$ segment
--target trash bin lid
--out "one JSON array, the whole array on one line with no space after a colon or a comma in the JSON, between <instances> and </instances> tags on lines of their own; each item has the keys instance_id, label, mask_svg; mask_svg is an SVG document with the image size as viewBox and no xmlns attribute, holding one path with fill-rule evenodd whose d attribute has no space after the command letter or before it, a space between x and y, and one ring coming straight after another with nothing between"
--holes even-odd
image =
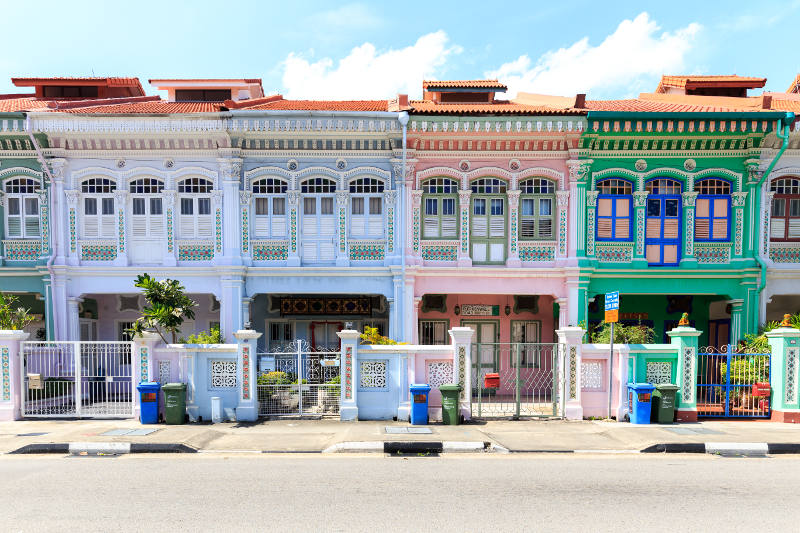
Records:
<instances>
[{"instance_id":1,"label":"trash bin lid","mask_svg":"<svg viewBox=\"0 0 800 533\"><path fill-rule=\"evenodd\" d=\"M185 390L187 386L185 383L168 383L164 385L163 384L162 389L167 390Z\"/></svg>"},{"instance_id":2,"label":"trash bin lid","mask_svg":"<svg viewBox=\"0 0 800 533\"><path fill-rule=\"evenodd\" d=\"M660 391L677 391L679 387L676 385L671 383L667 383L665 384L659 384L655 386L656 389Z\"/></svg>"},{"instance_id":3,"label":"trash bin lid","mask_svg":"<svg viewBox=\"0 0 800 533\"><path fill-rule=\"evenodd\" d=\"M462 389L461 385L457 384L442 384L439 388L440 391L461 391Z\"/></svg>"},{"instance_id":4,"label":"trash bin lid","mask_svg":"<svg viewBox=\"0 0 800 533\"><path fill-rule=\"evenodd\" d=\"M161 387L160 383L156 382L140 382L137 386L137 390L141 392L143 391L148 392L158 391Z\"/></svg>"},{"instance_id":5,"label":"trash bin lid","mask_svg":"<svg viewBox=\"0 0 800 533\"><path fill-rule=\"evenodd\" d=\"M628 383L628 387L638 392L651 392L655 389L655 385L648 383Z\"/></svg>"},{"instance_id":6,"label":"trash bin lid","mask_svg":"<svg viewBox=\"0 0 800 533\"><path fill-rule=\"evenodd\" d=\"M417 384L414 383L410 384L410 391L413 393L426 393L430 391L431 389L430 385L426 384Z\"/></svg>"}]
</instances>

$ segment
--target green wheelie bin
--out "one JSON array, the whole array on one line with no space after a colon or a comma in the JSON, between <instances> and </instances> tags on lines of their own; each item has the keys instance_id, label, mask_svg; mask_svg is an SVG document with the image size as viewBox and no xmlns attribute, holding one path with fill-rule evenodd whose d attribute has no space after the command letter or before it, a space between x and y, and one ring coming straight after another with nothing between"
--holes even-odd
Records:
<instances>
[{"instance_id":1,"label":"green wheelie bin","mask_svg":"<svg viewBox=\"0 0 800 533\"><path fill-rule=\"evenodd\" d=\"M162 387L165 397L165 420L166 424L178 425L185 423L186 413L186 393L187 385L184 383L168 383Z\"/></svg>"},{"instance_id":2,"label":"green wheelie bin","mask_svg":"<svg viewBox=\"0 0 800 533\"><path fill-rule=\"evenodd\" d=\"M671 384L658 384L656 387L652 397L651 421L657 423L666 424L674 422L676 393L678 389L677 385Z\"/></svg>"},{"instance_id":3,"label":"green wheelie bin","mask_svg":"<svg viewBox=\"0 0 800 533\"><path fill-rule=\"evenodd\" d=\"M442 397L442 420L445 425L459 425L460 421L460 417L459 398L462 387L457 384L444 384L439 387Z\"/></svg>"}]
</instances>

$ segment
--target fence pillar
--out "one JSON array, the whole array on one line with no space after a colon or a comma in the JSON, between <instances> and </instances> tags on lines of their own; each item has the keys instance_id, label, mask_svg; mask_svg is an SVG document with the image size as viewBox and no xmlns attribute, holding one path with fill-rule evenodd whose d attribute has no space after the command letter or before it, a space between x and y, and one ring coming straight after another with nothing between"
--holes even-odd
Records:
<instances>
[{"instance_id":1,"label":"fence pillar","mask_svg":"<svg viewBox=\"0 0 800 533\"><path fill-rule=\"evenodd\" d=\"M472 329L468 327L454 327L449 330L451 340L451 344L453 348L453 382L461 385L460 404L460 414L466 420L471 419L471 402L472 386L471 381L472 377L471 366L471 343L474 333ZM478 375L476 379L481 378Z\"/></svg>"},{"instance_id":2,"label":"fence pillar","mask_svg":"<svg viewBox=\"0 0 800 533\"><path fill-rule=\"evenodd\" d=\"M629 362L631 358L630 351L630 345L615 345L616 356L615 361L617 369L616 371L618 378L616 381L619 387L617 397L617 412L616 410L617 421L624 420L626 415L630 413L630 407L628 404L627 383L636 381L635 374L629 376Z\"/></svg>"},{"instance_id":3,"label":"fence pillar","mask_svg":"<svg viewBox=\"0 0 800 533\"><path fill-rule=\"evenodd\" d=\"M20 352L20 343L28 339L29 333L17 330L0 330L0 421L17 420L21 418L21 397L23 393L22 356Z\"/></svg>"},{"instance_id":4,"label":"fence pillar","mask_svg":"<svg viewBox=\"0 0 800 533\"><path fill-rule=\"evenodd\" d=\"M690 326L679 326L666 333L670 336L672 345L678 349L678 368L676 373L678 390L676 397L676 417L678 421L697 421L696 399L697 367L697 356L699 337L702 332Z\"/></svg>"},{"instance_id":5,"label":"fence pillar","mask_svg":"<svg viewBox=\"0 0 800 533\"><path fill-rule=\"evenodd\" d=\"M800 364L798 357L800 350L800 330L790 327L780 327L766 333L771 350L770 362L771 376L770 384L771 388L771 420L779 422L800 423L800 413L798 371Z\"/></svg>"},{"instance_id":6,"label":"fence pillar","mask_svg":"<svg viewBox=\"0 0 800 533\"><path fill-rule=\"evenodd\" d=\"M153 348L161 339L160 334L150 331L145 331L138 335L133 337L132 355L131 358L134 393L134 415L138 418L140 410L140 395L136 391L136 387L140 382L153 380L157 378L157 373L153 367Z\"/></svg>"},{"instance_id":7,"label":"fence pillar","mask_svg":"<svg viewBox=\"0 0 800 533\"><path fill-rule=\"evenodd\" d=\"M263 334L253 330L238 330L232 334L237 339L237 366L240 381L238 406L235 411L237 421L255 421L258 417L258 404L256 388L256 363L254 359L256 352L256 340Z\"/></svg>"},{"instance_id":8,"label":"fence pillar","mask_svg":"<svg viewBox=\"0 0 800 533\"><path fill-rule=\"evenodd\" d=\"M585 332L581 327L563 327L555 331L559 341L558 363L558 370L553 379L558 380L557 389L563 383L565 388L560 399L564 405L564 416L571 420L582 420L583 416L581 393L582 340Z\"/></svg>"},{"instance_id":9,"label":"fence pillar","mask_svg":"<svg viewBox=\"0 0 800 533\"><path fill-rule=\"evenodd\" d=\"M359 367L357 362L358 342L360 334L357 330L342 330L337 333L341 341L340 369L341 381L340 414L340 420L357 420L358 416L357 395L359 375Z\"/></svg>"}]
</instances>

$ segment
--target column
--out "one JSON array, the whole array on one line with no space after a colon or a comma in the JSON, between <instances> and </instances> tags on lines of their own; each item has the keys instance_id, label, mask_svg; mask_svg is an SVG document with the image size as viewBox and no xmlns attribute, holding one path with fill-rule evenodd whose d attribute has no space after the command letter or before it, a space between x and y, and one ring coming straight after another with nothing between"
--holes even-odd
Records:
<instances>
[{"instance_id":1,"label":"column","mask_svg":"<svg viewBox=\"0 0 800 533\"><path fill-rule=\"evenodd\" d=\"M287 191L287 199L289 206L289 245L287 266L299 267L301 263L298 251L298 212L300 196L300 191Z\"/></svg>"},{"instance_id":2,"label":"column","mask_svg":"<svg viewBox=\"0 0 800 533\"><path fill-rule=\"evenodd\" d=\"M761 228L759 240L757 241L760 247L760 253L763 260L767 261L771 261L769 252L770 242L770 231L772 202L775 193L774 193L768 189L762 193L764 199L763 204L760 208Z\"/></svg>"},{"instance_id":3,"label":"column","mask_svg":"<svg viewBox=\"0 0 800 533\"><path fill-rule=\"evenodd\" d=\"M54 273L52 281L52 305L54 328L52 340L63 341L69 340L68 321L68 311L66 289L66 280L62 266L58 272Z\"/></svg>"},{"instance_id":4,"label":"column","mask_svg":"<svg viewBox=\"0 0 800 533\"><path fill-rule=\"evenodd\" d=\"M214 189L211 194L212 202L212 213L214 217L213 248L215 262L225 264L226 260L231 258L224 256L224 243L227 242L224 227L222 221L223 214L223 209L225 202L225 195L224 191ZM238 215L238 205L233 212ZM234 242L239 242L235 238Z\"/></svg>"},{"instance_id":5,"label":"column","mask_svg":"<svg viewBox=\"0 0 800 533\"><path fill-rule=\"evenodd\" d=\"M241 221L240 253L243 263L248 266L252 264L251 235L250 226L251 216L251 203L252 193L249 191L239 191L239 205Z\"/></svg>"},{"instance_id":6,"label":"column","mask_svg":"<svg viewBox=\"0 0 800 533\"><path fill-rule=\"evenodd\" d=\"M40 259L45 262L49 259L51 254L50 245L50 235L51 229L50 214L51 212L48 189L46 186L38 191L39 203L40 233Z\"/></svg>"},{"instance_id":7,"label":"column","mask_svg":"<svg viewBox=\"0 0 800 533\"><path fill-rule=\"evenodd\" d=\"M411 193L411 216L408 221L407 226L407 234L410 238L408 239L406 255L406 262L409 264L419 264L421 261L421 251L420 247L421 233L421 202L423 190L413 190Z\"/></svg>"},{"instance_id":8,"label":"column","mask_svg":"<svg viewBox=\"0 0 800 533\"><path fill-rule=\"evenodd\" d=\"M68 331L68 340L73 341L80 341L80 324L79 307L83 300L82 298L74 297L70 297L67 299Z\"/></svg>"},{"instance_id":9,"label":"column","mask_svg":"<svg viewBox=\"0 0 800 533\"><path fill-rule=\"evenodd\" d=\"M217 240L215 244L215 254L223 253L222 263L227 264L241 264L241 245L242 222L240 218L240 190L242 163L242 159L236 158L223 158L218 160L222 182L221 217L219 210L215 211L215 220L217 231ZM222 243L219 242L221 232Z\"/></svg>"},{"instance_id":10,"label":"column","mask_svg":"<svg viewBox=\"0 0 800 533\"><path fill-rule=\"evenodd\" d=\"M744 299L734 299L726 301L726 303L731 305L731 328L730 333L732 345L737 345L740 340L744 338L745 329L744 314Z\"/></svg>"},{"instance_id":11,"label":"column","mask_svg":"<svg viewBox=\"0 0 800 533\"><path fill-rule=\"evenodd\" d=\"M241 330L243 326L242 315L242 299L244 295L244 281L241 276L231 275L224 275L220 280L221 291L220 304L220 325L223 338L226 342L234 342L234 332Z\"/></svg>"},{"instance_id":12,"label":"column","mask_svg":"<svg viewBox=\"0 0 800 533\"><path fill-rule=\"evenodd\" d=\"M258 403L256 383L256 371L257 363L255 359L256 353L256 341L262 334L253 330L238 330L233 335L237 342L237 368L240 382L239 391L239 401L235 411L237 421L255 421L258 417Z\"/></svg>"},{"instance_id":13,"label":"column","mask_svg":"<svg viewBox=\"0 0 800 533\"><path fill-rule=\"evenodd\" d=\"M358 388L358 369L357 356L359 332L354 330L342 330L337 333L341 341L340 371L341 379L340 420L357 420L358 416L357 394Z\"/></svg>"},{"instance_id":14,"label":"column","mask_svg":"<svg viewBox=\"0 0 800 533\"><path fill-rule=\"evenodd\" d=\"M586 191L586 209L585 250L585 256L588 257L593 258L595 254L595 235L596 231L595 227L596 221L596 211L598 191Z\"/></svg>"},{"instance_id":15,"label":"column","mask_svg":"<svg viewBox=\"0 0 800 533\"><path fill-rule=\"evenodd\" d=\"M555 255L557 259L562 259L566 258L568 254L569 238L569 234L568 211L570 195L570 191L557 191L556 195L557 201L557 246Z\"/></svg>"},{"instance_id":16,"label":"column","mask_svg":"<svg viewBox=\"0 0 800 533\"><path fill-rule=\"evenodd\" d=\"M735 192L731 194L733 207L732 212L731 228L733 243L733 247L732 254L733 258L742 258L744 250L745 231L744 230L744 209L748 192Z\"/></svg>"},{"instance_id":17,"label":"column","mask_svg":"<svg viewBox=\"0 0 800 533\"><path fill-rule=\"evenodd\" d=\"M347 209L349 202L349 191L337 191L336 195L338 227L337 232L338 241L336 244L336 266L349 266L348 236L348 230L349 226L348 222Z\"/></svg>"},{"instance_id":18,"label":"column","mask_svg":"<svg viewBox=\"0 0 800 533\"><path fill-rule=\"evenodd\" d=\"M67 217L69 244L65 250L64 243L67 241L56 241L56 253L62 253L63 255L56 257L57 264L68 264L76 267L79 263L79 255L77 235L78 202L80 195L79 191L75 190L68 190L63 193L66 199L68 213ZM55 224L54 231L58 232L57 226L60 224ZM56 188L54 183L54 189Z\"/></svg>"},{"instance_id":19,"label":"column","mask_svg":"<svg viewBox=\"0 0 800 533\"><path fill-rule=\"evenodd\" d=\"M559 321L557 325L557 329L562 329L570 325L570 317L569 298L556 298L555 301L559 307Z\"/></svg>"},{"instance_id":20,"label":"column","mask_svg":"<svg viewBox=\"0 0 800 533\"><path fill-rule=\"evenodd\" d=\"M395 230L396 225L395 216L395 209L398 193L394 190L386 190L384 193L384 199L386 214L386 249L385 254L387 258L392 255L393 255L397 246L395 241L397 237Z\"/></svg>"},{"instance_id":21,"label":"column","mask_svg":"<svg viewBox=\"0 0 800 533\"><path fill-rule=\"evenodd\" d=\"M799 398L800 383L798 379L798 371L800 367L798 356L800 352L800 330L782 325L782 326L766 333L771 350L771 355L769 364L772 371L770 383L772 392L771 399L771 420L779 422L800 423L800 407ZM786 319L790 315L784 315Z\"/></svg>"},{"instance_id":22,"label":"column","mask_svg":"<svg viewBox=\"0 0 800 533\"><path fill-rule=\"evenodd\" d=\"M242 325L243 329L252 329L250 308L254 298L243 296L241 302L241 307Z\"/></svg>"},{"instance_id":23,"label":"column","mask_svg":"<svg viewBox=\"0 0 800 533\"><path fill-rule=\"evenodd\" d=\"M633 252L633 258L634 262L639 262L646 263L645 250L646 212L646 207L648 191L637 191L633 193L634 209L634 218L632 222L633 226L631 230L635 232L635 246Z\"/></svg>"},{"instance_id":24,"label":"column","mask_svg":"<svg viewBox=\"0 0 800 533\"><path fill-rule=\"evenodd\" d=\"M127 215L127 203L128 191L124 189L117 189L114 194L117 220L117 256L114 262L114 266L128 266L127 243L127 229L126 225Z\"/></svg>"},{"instance_id":25,"label":"column","mask_svg":"<svg viewBox=\"0 0 800 533\"><path fill-rule=\"evenodd\" d=\"M22 374L20 348L20 343L28 339L29 333L21 331L0 330L0 421L18 420L21 418Z\"/></svg>"},{"instance_id":26,"label":"column","mask_svg":"<svg viewBox=\"0 0 800 533\"><path fill-rule=\"evenodd\" d=\"M519 213L519 202L521 191L516 190L507 192L509 207L509 251L508 258L506 262L506 266L511 267L521 267L521 262L519 258L518 241Z\"/></svg>"},{"instance_id":27,"label":"column","mask_svg":"<svg viewBox=\"0 0 800 533\"><path fill-rule=\"evenodd\" d=\"M587 226L587 214L594 209L588 209L590 205L587 193L587 180L592 163L592 159L579 159L582 151L570 150L570 159L566 161L569 171L569 187L570 197L568 219L576 225L573 233L576 237L572 243L568 243L568 255L583 257L587 255L586 248L588 239ZM594 228L594 214L592 214L592 254L593 256ZM596 192L593 200L592 207L596 204ZM588 149L583 152L588 153Z\"/></svg>"},{"instance_id":28,"label":"column","mask_svg":"<svg viewBox=\"0 0 800 533\"><path fill-rule=\"evenodd\" d=\"M666 333L670 336L671 343L678 351L678 367L676 373L678 389L676 397L677 421L697 421L696 394L697 359L699 337L702 332L688 326L679 326Z\"/></svg>"},{"instance_id":29,"label":"column","mask_svg":"<svg viewBox=\"0 0 800 533\"><path fill-rule=\"evenodd\" d=\"M159 334L153 331L145 331L133 338L132 355L131 359L133 380L135 385L141 382L150 381L157 378L157 371L153 367L153 349L161 340ZM135 398L134 414L138 418L140 409L140 399L138 394L134 394Z\"/></svg>"},{"instance_id":30,"label":"column","mask_svg":"<svg viewBox=\"0 0 800 533\"><path fill-rule=\"evenodd\" d=\"M472 374L471 369L472 365L471 344L474 333L471 328L465 327L454 327L449 330L453 351L453 382L458 383L461 387L461 391L459 400L460 408L460 413L464 420L469 420L471 417L471 393L472 389L471 384Z\"/></svg>"},{"instance_id":31,"label":"column","mask_svg":"<svg viewBox=\"0 0 800 533\"><path fill-rule=\"evenodd\" d=\"M48 162L53 180L51 187L50 215L52 231L53 252L55 256L55 264L64 264L67 256L67 251L72 248L72 242L76 235L74 223L74 218L70 218L71 226L69 247L65 244L68 242L65 227L67 219L64 206L64 187L66 159L50 159ZM77 200L77 191L76 191L72 207L75 207Z\"/></svg>"},{"instance_id":32,"label":"column","mask_svg":"<svg viewBox=\"0 0 800 533\"><path fill-rule=\"evenodd\" d=\"M558 383L565 383L562 399L564 403L565 417L570 420L582 420L583 412L581 401L581 375L582 353L582 341L585 331L579 327L564 327L556 330L559 346L559 362Z\"/></svg>"},{"instance_id":33,"label":"column","mask_svg":"<svg viewBox=\"0 0 800 533\"><path fill-rule=\"evenodd\" d=\"M684 212L684 248L680 264L683 265L695 266L697 261L694 255L694 239L695 211L697 192L684 192L682 195L682 201Z\"/></svg>"},{"instance_id":34,"label":"column","mask_svg":"<svg viewBox=\"0 0 800 533\"><path fill-rule=\"evenodd\" d=\"M162 253L164 266L177 266L178 248L175 237L175 207L177 194L175 190L163 190L162 193L166 232L166 239L162 241L163 253Z\"/></svg>"},{"instance_id":35,"label":"column","mask_svg":"<svg viewBox=\"0 0 800 533\"><path fill-rule=\"evenodd\" d=\"M470 206L471 190L459 190L459 224L460 228L459 232L460 238L460 242L458 250L458 257L457 266L462 267L468 267L472 266L472 262L471 258L469 233L470 229Z\"/></svg>"}]
</instances>

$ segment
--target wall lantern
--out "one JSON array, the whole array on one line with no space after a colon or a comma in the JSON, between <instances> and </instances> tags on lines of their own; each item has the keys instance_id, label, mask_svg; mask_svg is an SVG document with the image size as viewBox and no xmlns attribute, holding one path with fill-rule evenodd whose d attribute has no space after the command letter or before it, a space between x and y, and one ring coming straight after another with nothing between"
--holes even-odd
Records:
<instances>
[{"instance_id":1,"label":"wall lantern","mask_svg":"<svg viewBox=\"0 0 800 533\"><path fill-rule=\"evenodd\" d=\"M504 311L506 315L507 316L511 314L511 307L508 305L506 305L504 309Z\"/></svg>"},{"instance_id":2,"label":"wall lantern","mask_svg":"<svg viewBox=\"0 0 800 533\"><path fill-rule=\"evenodd\" d=\"M454 312L456 316L460 315L460 312L461 310L459 305L456 305L454 308Z\"/></svg>"}]
</instances>

